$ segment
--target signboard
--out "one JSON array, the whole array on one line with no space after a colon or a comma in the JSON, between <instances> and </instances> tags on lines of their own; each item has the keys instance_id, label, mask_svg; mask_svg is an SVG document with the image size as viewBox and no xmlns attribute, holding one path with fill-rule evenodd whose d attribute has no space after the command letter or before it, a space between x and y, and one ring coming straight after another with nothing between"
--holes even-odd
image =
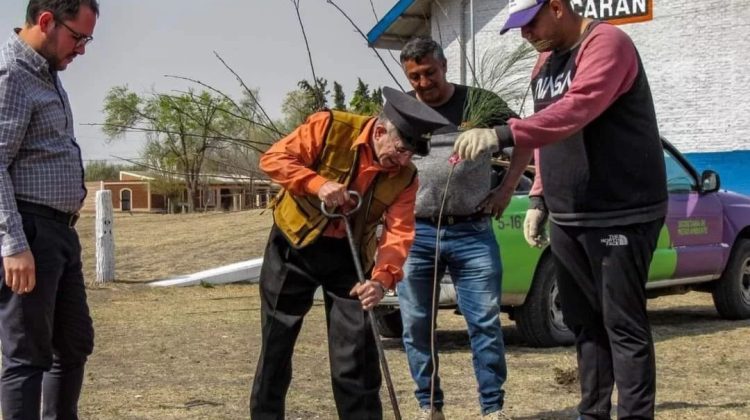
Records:
<instances>
[{"instance_id":1,"label":"signboard","mask_svg":"<svg viewBox=\"0 0 750 420\"><path fill-rule=\"evenodd\" d=\"M648 21L653 19L653 0L570 0L570 2L576 12L587 18L602 20L614 24L621 24Z\"/></svg>"}]
</instances>

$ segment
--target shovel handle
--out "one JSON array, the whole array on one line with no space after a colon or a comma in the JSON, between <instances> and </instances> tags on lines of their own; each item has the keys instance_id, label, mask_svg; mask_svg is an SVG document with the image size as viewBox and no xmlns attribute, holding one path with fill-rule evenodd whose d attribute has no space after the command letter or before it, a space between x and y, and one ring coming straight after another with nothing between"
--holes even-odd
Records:
<instances>
[{"instance_id":1,"label":"shovel handle","mask_svg":"<svg viewBox=\"0 0 750 420\"><path fill-rule=\"evenodd\" d=\"M356 198L356 206L348 211L338 213L333 211L329 212L325 205L325 202L321 201L320 205L320 209L323 214L330 218L343 218L351 253L353 257L354 266L360 283L364 283L365 279L361 264L348 219L348 216L359 210L362 200L361 195L355 191L349 189L348 193ZM378 354L383 376L385 379L389 397L394 413L395 420L401 420L401 415L396 394L393 385L384 350L374 315L372 311L368 311L368 315Z\"/></svg>"},{"instance_id":2,"label":"shovel handle","mask_svg":"<svg viewBox=\"0 0 750 420\"><path fill-rule=\"evenodd\" d=\"M330 218L345 218L352 214L357 212L360 208L362 203L361 195L357 191L349 190L348 192L350 196L356 197L356 206L349 210L344 212L335 212L334 210L328 211L324 201L321 201L320 205L320 209L322 213L326 216Z\"/></svg>"}]
</instances>

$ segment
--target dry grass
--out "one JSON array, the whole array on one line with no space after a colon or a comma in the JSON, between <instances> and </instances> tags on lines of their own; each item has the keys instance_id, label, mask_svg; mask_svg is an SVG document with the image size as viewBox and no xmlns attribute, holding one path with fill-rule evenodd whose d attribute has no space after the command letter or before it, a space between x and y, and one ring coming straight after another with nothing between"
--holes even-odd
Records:
<instances>
[{"instance_id":1,"label":"dry grass","mask_svg":"<svg viewBox=\"0 0 750 420\"><path fill-rule=\"evenodd\" d=\"M208 288L200 287L157 289L130 283L182 274L261 255L270 221L269 214L245 213L182 216L118 215L115 226L119 263L117 277L125 281L89 289L89 298L97 333L97 347L89 362L80 415L86 419L247 419L250 383L259 351L259 302L257 285L242 284ZM709 295L693 293L649 301L657 346L658 385L657 417L661 419L750 419L747 384L750 373L750 321L731 322L718 319ZM506 405L516 419L574 419L579 387L574 374L575 354L572 348L534 349L523 347L511 321L503 318L509 374ZM287 419L332 419L336 417L330 389L323 308L318 304L310 311L297 345L294 360L294 378L287 402ZM480 418L468 339L462 318L444 310L440 315L441 374L446 395L446 416L455 419ZM412 418L416 411L405 355L398 340L385 340L386 352L405 419ZM93 245L91 231L81 230L88 261ZM387 418L392 418L386 394L382 394Z\"/></svg>"},{"instance_id":2,"label":"dry grass","mask_svg":"<svg viewBox=\"0 0 750 420\"><path fill-rule=\"evenodd\" d=\"M271 211L250 210L250 211L226 213L214 212L179 215L139 214L116 213L113 228L115 239L116 267L116 280L122 282L145 282L198 271L262 256L272 218ZM83 247L84 273L88 280L95 280L95 216L87 212L82 217L77 226Z\"/></svg>"}]
</instances>

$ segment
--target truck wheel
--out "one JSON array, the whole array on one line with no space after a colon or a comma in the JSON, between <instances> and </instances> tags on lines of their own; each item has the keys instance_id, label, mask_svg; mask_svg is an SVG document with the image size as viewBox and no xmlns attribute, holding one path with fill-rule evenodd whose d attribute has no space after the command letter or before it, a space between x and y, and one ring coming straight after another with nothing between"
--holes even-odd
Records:
<instances>
[{"instance_id":1,"label":"truck wheel","mask_svg":"<svg viewBox=\"0 0 750 420\"><path fill-rule=\"evenodd\" d=\"M746 239L738 239L731 254L727 265L722 276L716 284L712 293L715 306L720 316L726 319L746 319L750 318L750 240Z\"/></svg>"},{"instance_id":2,"label":"truck wheel","mask_svg":"<svg viewBox=\"0 0 750 420\"><path fill-rule=\"evenodd\" d=\"M546 256L540 262L535 273L531 288L524 304L515 310L515 316L517 327L524 340L533 347L543 347L566 346L574 343L574 336L564 323L552 257Z\"/></svg>"},{"instance_id":3,"label":"truck wheel","mask_svg":"<svg viewBox=\"0 0 750 420\"><path fill-rule=\"evenodd\" d=\"M375 307L373 314L377 324L378 331L382 337L389 338L401 338L402 336L403 328L400 310L396 308L389 308Z\"/></svg>"}]
</instances>

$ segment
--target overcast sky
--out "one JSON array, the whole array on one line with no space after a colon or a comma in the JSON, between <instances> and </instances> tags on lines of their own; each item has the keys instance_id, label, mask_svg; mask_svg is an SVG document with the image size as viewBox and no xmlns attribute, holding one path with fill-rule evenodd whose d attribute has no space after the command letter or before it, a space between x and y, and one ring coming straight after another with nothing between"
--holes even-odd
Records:
<instances>
[{"instance_id":1,"label":"overcast sky","mask_svg":"<svg viewBox=\"0 0 750 420\"><path fill-rule=\"evenodd\" d=\"M80 124L103 122L103 98L111 86L126 84L137 92L184 90L189 84L165 78L166 74L179 75L201 80L238 97L241 91L233 77L212 54L215 50L236 70L249 86L260 89L261 103L273 117L279 117L281 104L286 93L296 87L296 81L312 78L298 21L290 0L100 0L100 16L94 33L95 41L87 47L85 55L77 58L60 76L70 97L76 123L76 132L85 159L110 159L114 156L133 158L138 156L141 141L133 136L107 144L99 128ZM342 84L348 100L359 76L372 87L395 84L373 52L345 18L325 0L300 0L302 17L311 47L317 75ZM27 0L0 0L0 26L4 32L2 43L10 36L12 28L23 25ZM336 0L366 34L377 23L369 0ZM398 0L371 0L380 19ZM391 58L384 54L402 86L407 82Z\"/></svg>"}]
</instances>

